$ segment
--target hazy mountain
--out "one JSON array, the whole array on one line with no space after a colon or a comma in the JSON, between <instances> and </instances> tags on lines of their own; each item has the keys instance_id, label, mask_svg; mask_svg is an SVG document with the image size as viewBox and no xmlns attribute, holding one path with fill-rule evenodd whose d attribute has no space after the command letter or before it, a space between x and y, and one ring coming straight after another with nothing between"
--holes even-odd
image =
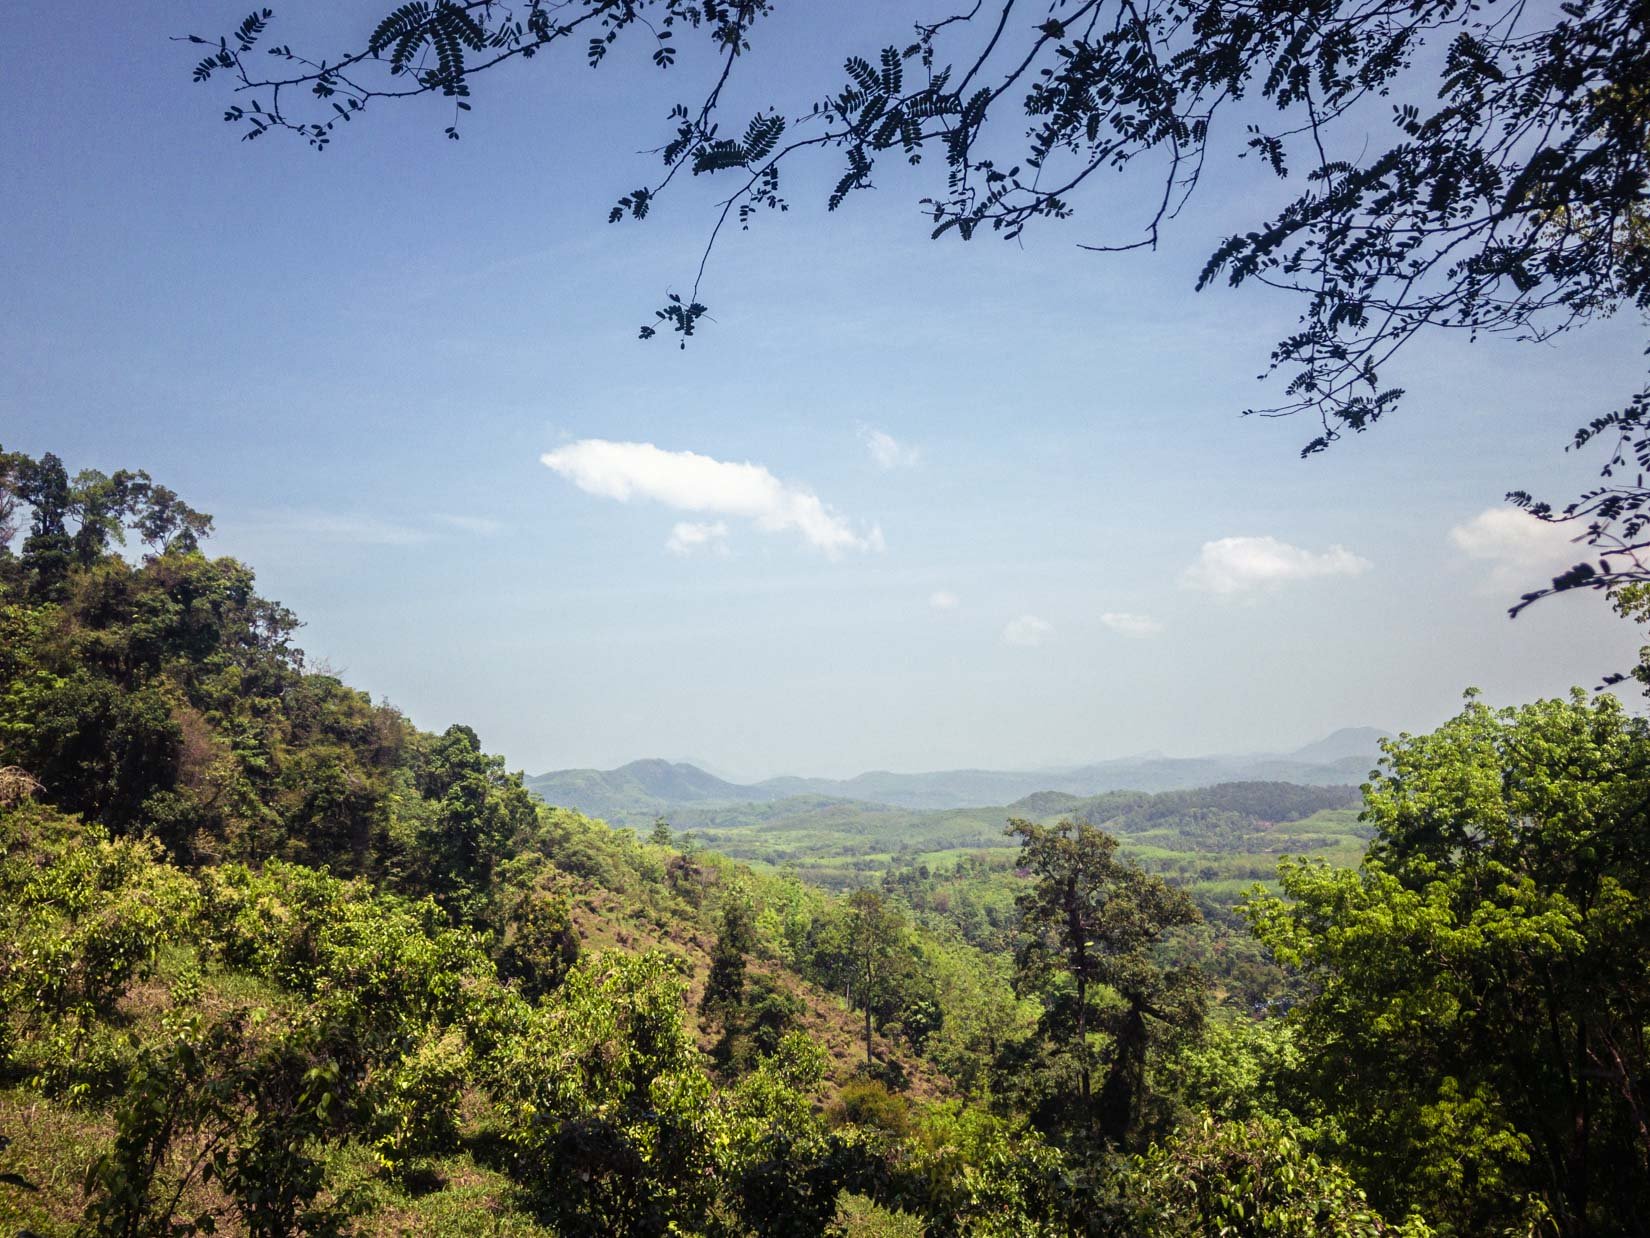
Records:
<instances>
[{"instance_id":1,"label":"hazy mountain","mask_svg":"<svg viewBox=\"0 0 1650 1238\"><path fill-rule=\"evenodd\" d=\"M634 824L651 819L677 805L764 802L781 796L762 788L728 782L693 765L645 758L609 771L586 769L563 770L527 778L526 785L549 803L572 808L615 823Z\"/></svg>"},{"instance_id":2,"label":"hazy mountain","mask_svg":"<svg viewBox=\"0 0 1650 1238\"><path fill-rule=\"evenodd\" d=\"M1379 741L1391 737L1393 733L1384 729L1369 727L1341 728L1325 738L1310 744L1289 754L1291 759L1311 763L1330 763L1352 759L1360 761L1371 760L1379 754Z\"/></svg>"},{"instance_id":3,"label":"hazy mountain","mask_svg":"<svg viewBox=\"0 0 1650 1238\"><path fill-rule=\"evenodd\" d=\"M529 778L526 784L546 800L619 823L641 824L676 807L766 803L798 797L817 797L915 809L948 809L1013 803L1045 793L1084 798L1115 790L1158 791L1181 790L1239 781L1271 781L1313 786L1356 784L1364 780L1379 755L1376 741L1388 733L1375 728L1346 728L1289 754L1177 758L1148 754L1060 770L996 771L973 769L910 773L871 771L845 780L786 776L746 785L719 778L690 763L640 760L610 771L561 770Z\"/></svg>"}]
</instances>

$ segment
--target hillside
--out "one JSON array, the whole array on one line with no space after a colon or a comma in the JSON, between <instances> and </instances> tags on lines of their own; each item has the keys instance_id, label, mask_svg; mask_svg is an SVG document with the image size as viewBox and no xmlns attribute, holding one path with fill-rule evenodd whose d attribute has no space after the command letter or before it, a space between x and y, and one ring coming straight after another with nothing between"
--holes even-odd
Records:
<instances>
[{"instance_id":1,"label":"hillside","mask_svg":"<svg viewBox=\"0 0 1650 1238\"><path fill-rule=\"evenodd\" d=\"M1436 734L1399 740L1365 788L1240 779L1186 790L1036 791L998 806L922 809L808 793L727 803L732 784L689 766L647 761L587 784L678 805L641 833L543 802L463 723L432 732L303 659L296 616L256 592L250 568L201 552L211 521L141 474L67 473L58 460L0 453L0 524L29 507L21 550L0 536L0 1232L69 1238L157 1235L544 1235L548 1238L1183 1238L1213 1232L1394 1238L1493 1233L1629 1233L1641 1215L1643 1048L1627 1033L1647 1025L1650 863L1640 819L1650 726L1609 693L1492 711L1474 698ZM1366 741L1353 733L1315 748L1325 758ZM126 532L142 535L147 553L119 553ZM1284 757L1243 768L1304 767Z\"/></svg>"},{"instance_id":2,"label":"hillside","mask_svg":"<svg viewBox=\"0 0 1650 1238\"><path fill-rule=\"evenodd\" d=\"M246 565L200 551L212 523L139 473L100 474L0 452L0 519L28 501L31 526L18 554L0 537L0 1232L44 1235L170 1233L653 1233L652 1216L726 1217L724 1233L821 1231L857 1188L908 1180L907 1206L941 1216L955 1211L941 1187L1009 1138L1029 1137L1010 1117L967 1110L986 1143L945 1169L907 1140L925 1114L956 1121L962 1097L999 1077L973 1006L1008 1011L988 1035L1025 1028L1002 961L911 924L899 909L845 904L789 878L541 803L467 725L423 732L392 707L305 665L291 612L259 595ZM641 792L710 798L720 790L700 771L642 762L624 775ZM775 1191L763 1176L779 1153L844 1166L816 1191ZM882 982L863 980L853 933L874 911ZM115 549L127 530L145 536L149 553L128 558Z\"/></svg>"}]
</instances>

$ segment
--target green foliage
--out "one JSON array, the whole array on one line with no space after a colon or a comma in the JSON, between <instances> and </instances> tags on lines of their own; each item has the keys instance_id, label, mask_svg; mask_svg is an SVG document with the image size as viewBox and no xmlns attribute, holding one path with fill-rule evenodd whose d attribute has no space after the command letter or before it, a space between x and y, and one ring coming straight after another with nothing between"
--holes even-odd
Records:
<instances>
[{"instance_id":1,"label":"green foliage","mask_svg":"<svg viewBox=\"0 0 1650 1238\"><path fill-rule=\"evenodd\" d=\"M848 899L842 932L851 993L855 989L864 1014L864 1040L867 1067L874 1062L872 1034L873 1017L878 1008L891 1005L909 956L903 917L878 891L865 888L853 892Z\"/></svg>"},{"instance_id":2,"label":"green foliage","mask_svg":"<svg viewBox=\"0 0 1650 1238\"><path fill-rule=\"evenodd\" d=\"M739 1219L757 1234L800 1237L820 1234L832 1211L840 1181L839 1152L811 1102L824 1077L826 1062L822 1049L802 1032L789 1032L726 1099L718 1142L718 1175L723 1178Z\"/></svg>"},{"instance_id":3,"label":"green foliage","mask_svg":"<svg viewBox=\"0 0 1650 1238\"><path fill-rule=\"evenodd\" d=\"M147 973L162 945L190 931L198 902L193 881L159 862L159 849L149 842L110 839L91 826L58 841L52 863L46 866L14 843L0 865L0 893L3 897L6 943L1 984L17 990L19 1002L46 1016L74 1016L84 1021L108 1016L135 979ZM51 828L37 812L21 829Z\"/></svg>"},{"instance_id":4,"label":"green foliage","mask_svg":"<svg viewBox=\"0 0 1650 1238\"><path fill-rule=\"evenodd\" d=\"M39 1114L74 1127L87 1193L49 1201L101 1233L296 1232L414 1222L469 1233L483 1214L511 1232L818 1236L831 1228L930 1234L1441 1234L1630 1232L1649 1206L1643 1030L1650 1025L1650 847L1642 829L1650 724L1585 695L1496 712L1474 702L1436 734L1394 742L1357 823L1322 792L1246 784L1197 795L1103 797L1061 805L1129 831L1122 841L1087 821L1015 822L1020 854L906 855L879 881L836 899L789 872L743 867L682 835L682 849L536 802L467 727L420 733L392 709L302 665L287 612L256 597L246 568L178 545L131 564L106 549L132 521L133 475L68 477L59 463L0 455L5 495L33 494L28 555L0 554L0 1069L0 1118ZM1215 894L1297 842L1320 858L1292 861L1246 906L1259 940L1245 945ZM844 1084L843 1042L862 1018L868 1068ZM1226 1008L1205 1020L1204 961L1221 976ZM698 1019L685 1003L713 936ZM1360 869L1330 864L1374 832ZM936 830L980 829L979 817L948 813Z\"/></svg>"},{"instance_id":5,"label":"green foliage","mask_svg":"<svg viewBox=\"0 0 1650 1238\"><path fill-rule=\"evenodd\" d=\"M749 891L742 886L735 886L725 892L719 920L718 932L701 1006L706 1011L725 1013L739 1010L745 1002L746 957L757 945L755 914Z\"/></svg>"},{"instance_id":6,"label":"green foliage","mask_svg":"<svg viewBox=\"0 0 1650 1238\"><path fill-rule=\"evenodd\" d=\"M163 1041L139 1056L117 1110L118 1133L110 1151L91 1165L87 1177L90 1225L100 1234L137 1235L177 1232L176 1208L190 1188L216 1181L224 1188L246 1233L273 1237L297 1232L323 1184L318 1145L333 1121L341 1073L335 1063L317 1055L301 1034L257 1028L243 1011L210 1022L186 1017ZM209 1210L182 1221L182 1232L214 1232L218 1219Z\"/></svg>"},{"instance_id":7,"label":"green foliage","mask_svg":"<svg viewBox=\"0 0 1650 1238\"><path fill-rule=\"evenodd\" d=\"M974 948L914 929L894 901L874 888L840 902L788 875L750 870L682 838L683 850L538 803L465 726L430 735L328 674L312 672L289 642L297 621L257 595L245 566L198 552L210 524L156 486L133 508L134 475L68 477L58 462L0 455L0 520L12 520L24 493L35 525L23 557L0 553L0 1063L17 1087L0 1093L4 1115L45 1112L76 1126L84 1197L59 1185L49 1205L100 1233L321 1232L425 1218L442 1233L479 1231L456 1201L487 1182L484 1212L508 1232L765 1234L820 1235L846 1186L924 1216L930 1232L1031 1233L1052 1222L1059 1156L1018 1126L980 1127L954 1106L937 1128L918 1093L936 1080L907 1055L943 1044L960 1073L1018 1019L1001 965L981 976ZM896 1097L881 1083L853 1085L886 1102L879 1122L848 1091L856 1119L833 1129L823 1115L827 1054L799 1028L841 1018L810 978L837 986L862 1009L877 1075L914 1090ZM716 934L699 1027L685 1006L696 946ZM135 527L155 552L131 563L107 547ZM697 1042L720 1023L716 1075ZM984 994L998 1002L987 1017L956 1010ZM581 926L619 948L585 948Z\"/></svg>"},{"instance_id":8,"label":"green foliage","mask_svg":"<svg viewBox=\"0 0 1650 1238\"><path fill-rule=\"evenodd\" d=\"M893 1092L881 1081L870 1077L860 1076L843 1085L829 1111L834 1122L872 1128L896 1136L908 1135L911 1129L910 1106L903 1097Z\"/></svg>"},{"instance_id":9,"label":"green foliage","mask_svg":"<svg viewBox=\"0 0 1650 1238\"><path fill-rule=\"evenodd\" d=\"M452 1151L458 1144L458 1104L473 1071L472 1056L461 1030L432 1028L377 1083L376 1123L382 1132L375 1143L380 1154L390 1166L404 1169L431 1155Z\"/></svg>"},{"instance_id":10,"label":"green foliage","mask_svg":"<svg viewBox=\"0 0 1650 1238\"><path fill-rule=\"evenodd\" d=\"M117 1089L131 1058L131 1043L109 1025L133 985L150 977L164 947L192 937L199 901L193 881L158 860L159 850L153 843L109 839L101 830L60 821L47 811L27 804L0 813L0 1062L11 1053L14 1017L32 1034L29 1052L21 1060L42 1090L85 1101Z\"/></svg>"},{"instance_id":11,"label":"green foliage","mask_svg":"<svg viewBox=\"0 0 1650 1238\"><path fill-rule=\"evenodd\" d=\"M921 1117L911 1151L891 1176L887 1195L906 1209L924 1216L930 1238L959 1238L976 1235L1005 1238L1021 1235L1068 1235L1088 1228L1088 1205L1078 1187L1077 1165L1018 1119L1005 1119L977 1109L951 1103L930 1107Z\"/></svg>"},{"instance_id":12,"label":"green foliage","mask_svg":"<svg viewBox=\"0 0 1650 1238\"><path fill-rule=\"evenodd\" d=\"M837 1210L827 1234L832 1238L924 1238L926 1230L920 1219L909 1214L883 1208L870 1198L845 1191L837 1200Z\"/></svg>"},{"instance_id":13,"label":"green foliage","mask_svg":"<svg viewBox=\"0 0 1650 1238\"><path fill-rule=\"evenodd\" d=\"M1153 947L1168 930L1197 922L1199 914L1186 894L1116 856L1117 839L1085 823L1063 822L1050 828L1018 819L1009 828L1022 839L1021 862L1034 881L1019 897L1021 941L1017 951L1018 983L1044 993L1043 1030L1053 1054L1048 1062L1057 1075L1071 1071L1071 1085L1055 1087L1042 1107L1046 1121L1118 1144L1137 1133L1145 1110L1148 1057L1154 1048L1198 1029L1203 1017L1205 994L1195 970L1163 966L1152 954ZM1102 1083L1097 1093L1092 1087L1096 1032L1106 1036Z\"/></svg>"},{"instance_id":14,"label":"green foliage","mask_svg":"<svg viewBox=\"0 0 1650 1238\"><path fill-rule=\"evenodd\" d=\"M516 1155L518 1172L560 1232L567 1234L664 1234L674 1224L690 1229L703 1224L712 1202L714 1151L710 1081L681 1017L685 985L673 962L660 954L579 963L569 974L554 1005L531 1011L520 1034L501 1046L490 1066L491 1084L509 1117L507 1138Z\"/></svg>"},{"instance_id":15,"label":"green foliage","mask_svg":"<svg viewBox=\"0 0 1650 1238\"><path fill-rule=\"evenodd\" d=\"M1610 590L1609 597L1613 608L1619 616L1636 624L1641 628L1650 625L1650 582L1633 582ZM1630 678L1638 683L1646 696L1650 698L1650 645L1640 647L1637 663L1625 673L1616 673L1606 677L1604 685L1608 686L1624 682Z\"/></svg>"},{"instance_id":16,"label":"green foliage","mask_svg":"<svg viewBox=\"0 0 1650 1238\"><path fill-rule=\"evenodd\" d=\"M1303 1064L1294 1023L1282 1018L1255 1019L1239 1015L1208 1020L1198 1040L1182 1042L1156 1064L1153 1082L1156 1091L1192 1113L1207 1113L1221 1120L1242 1120L1287 1111L1283 1093L1299 1074Z\"/></svg>"},{"instance_id":17,"label":"green foliage","mask_svg":"<svg viewBox=\"0 0 1650 1238\"><path fill-rule=\"evenodd\" d=\"M1287 1123L1268 1118L1222 1123L1206 1118L1138 1157L1125 1185L1132 1232L1142 1238L1194 1238L1214 1234L1236 1238L1376 1238L1386 1235L1426 1238L1433 1232L1417 1218L1394 1225L1381 1219L1345 1171L1314 1156Z\"/></svg>"},{"instance_id":18,"label":"green foliage","mask_svg":"<svg viewBox=\"0 0 1650 1238\"><path fill-rule=\"evenodd\" d=\"M567 899L530 888L517 898L505 922L506 942L500 958L500 967L504 976L517 981L523 993L533 1000L542 997L560 985L580 955L580 945Z\"/></svg>"},{"instance_id":19,"label":"green foliage","mask_svg":"<svg viewBox=\"0 0 1650 1238\"><path fill-rule=\"evenodd\" d=\"M1641 823L1650 728L1608 695L1589 700L1579 692L1570 698L1495 712L1475 700L1435 734L1397 740L1369 792L1367 813L1379 832L1362 869L1344 872L1301 861L1283 867L1284 899L1258 897L1249 908L1258 933L1284 961L1301 969L1317 995L1293 1011L1308 1103L1333 1115L1344 1156L1383 1208L1417 1205L1438 1227L1464 1234L1527 1224L1530 1215L1548 1214L1560 1234L1620 1231L1649 1206L1642 1116L1647 1070L1642 1029L1650 1025L1650 991L1641 962L1650 955L1650 849Z\"/></svg>"}]
</instances>

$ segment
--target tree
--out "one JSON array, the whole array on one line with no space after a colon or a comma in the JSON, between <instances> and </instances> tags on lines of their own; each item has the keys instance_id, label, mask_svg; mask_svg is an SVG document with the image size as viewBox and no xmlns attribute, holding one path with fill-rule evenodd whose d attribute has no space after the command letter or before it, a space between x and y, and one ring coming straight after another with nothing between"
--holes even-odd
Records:
<instances>
[{"instance_id":1,"label":"tree","mask_svg":"<svg viewBox=\"0 0 1650 1238\"><path fill-rule=\"evenodd\" d=\"M847 900L847 940L859 998L863 1008L866 1063L868 1068L874 1065L872 1034L874 1008L891 995L891 983L895 977L899 950L904 940L904 922L897 910L875 889L864 887L852 891Z\"/></svg>"},{"instance_id":2,"label":"tree","mask_svg":"<svg viewBox=\"0 0 1650 1238\"><path fill-rule=\"evenodd\" d=\"M421 841L421 860L430 867L426 878L441 900L460 918L480 918L482 902L491 884L493 867L508 842L534 820L533 797L523 788L521 774L506 774L502 758L485 754L473 729L455 723L429 745L419 777L420 792L439 807Z\"/></svg>"},{"instance_id":3,"label":"tree","mask_svg":"<svg viewBox=\"0 0 1650 1238\"><path fill-rule=\"evenodd\" d=\"M1299 1105L1322 1112L1343 1135L1342 1153L1381 1208L1392 1215L1417 1206L1433 1223L1463 1234L1497 1232L1544 1215L1559 1235L1639 1232L1650 1201L1650 977L1650 839L1643 814L1650 799L1650 723L1627 715L1615 697L1573 697L1496 711L1475 700L1436 733L1390 741L1383 767L1368 788L1366 815L1378 834L1357 871L1292 860L1282 867L1283 897L1259 897L1247 907L1257 933L1283 962L1300 970L1315 995L1291 1012L1305 1081Z\"/></svg>"},{"instance_id":4,"label":"tree","mask_svg":"<svg viewBox=\"0 0 1650 1238\"><path fill-rule=\"evenodd\" d=\"M558 1233L573 1235L652 1235L701 1231L718 1184L714 1169L717 1120L710 1079L682 1018L684 986L674 961L658 952L631 957L616 953L581 963L572 968L555 1001L533 1009L522 1031L499 1048L491 1087L509 1120L505 1139L517 1154L523 1184L534 1193Z\"/></svg>"},{"instance_id":5,"label":"tree","mask_svg":"<svg viewBox=\"0 0 1650 1238\"><path fill-rule=\"evenodd\" d=\"M1021 839L1020 865L1033 881L1019 897L1020 941L1015 955L1020 985L1041 991L1045 1004L1045 1031L1068 1040L1075 1058L1078 1121L1087 1133L1120 1143L1140 1126L1148 1052L1167 1033L1195 1029L1201 1022L1205 995L1196 969L1163 967L1151 952L1165 931L1201 920L1188 895L1116 856L1118 840L1092 825L1065 820L1051 827L1015 818L1007 830ZM1092 1088L1095 1031L1110 1036L1109 1056L1098 1098Z\"/></svg>"},{"instance_id":6,"label":"tree","mask_svg":"<svg viewBox=\"0 0 1650 1238\"><path fill-rule=\"evenodd\" d=\"M746 994L747 955L756 947L756 918L749 891L741 882L727 888L721 907L719 929L700 1006L701 1012L719 1017L723 1030L719 1056L725 1062L730 1060Z\"/></svg>"},{"instance_id":7,"label":"tree","mask_svg":"<svg viewBox=\"0 0 1650 1238\"><path fill-rule=\"evenodd\" d=\"M581 954L581 944L566 897L529 889L517 897L506 920L507 941L500 957L500 967L503 974L518 981L524 994L534 1000L542 998L560 985Z\"/></svg>"},{"instance_id":8,"label":"tree","mask_svg":"<svg viewBox=\"0 0 1650 1238\"><path fill-rule=\"evenodd\" d=\"M821 97L779 101L725 126L724 97L773 7L767 0L527 0L520 6L474 0L420 0L397 7L342 51L318 56L261 44L274 13L261 8L221 38L186 36L205 50L194 79L229 81L237 100L223 115L250 138L286 130L321 148L372 107L432 94L451 100L451 139L483 73L575 45L593 67L635 44L663 71L694 38L706 53L708 85L695 103L672 108L657 177L617 199L609 220L645 219L684 171L732 178L689 294L672 294L655 318L687 342L706 312L698 293L711 247L730 219L747 228L759 210L786 210L781 173L799 158L829 150L843 161L828 207L867 187L884 153L917 165L932 152L944 172L922 203L935 237L993 233L1011 240L1042 220L1067 220L1119 178L1144 207L1120 231L1083 246L1099 252L1154 246L1197 188L1212 159L1248 156L1301 186L1267 217L1216 245L1197 285L1259 283L1297 296L1301 324L1275 346L1269 368L1289 373L1281 399L1263 413L1309 412L1320 424L1305 453L1375 424L1403 394L1381 372L1408 340L1433 329L1540 340L1623 306L1650 307L1650 91L1650 12L1637 0L1579 0L1554 8L1469 0L1274 0L1058 0L1023 12L1015 0L962 4L900 36L868 28L843 50L845 83ZM1615 476L1631 460L1650 467L1650 387L1621 409L1590 420L1575 440L1614 442L1603 485L1559 510L1519 492L1508 496L1546 519L1577 522L1580 537L1602 554L1529 595L1650 578L1650 489Z\"/></svg>"},{"instance_id":9,"label":"tree","mask_svg":"<svg viewBox=\"0 0 1650 1238\"><path fill-rule=\"evenodd\" d=\"M22 547L22 564L31 577L31 591L41 596L54 596L72 566L85 568L96 563L115 544L124 544L126 529L136 529L155 553L193 552L212 529L212 518L189 507L170 489L153 483L146 471L122 469L109 476L95 469L82 470L71 479L58 456L48 452L37 461L22 453L0 451L0 558L10 554L9 543L17 531L16 513L20 506L27 506L31 514L29 533Z\"/></svg>"}]
</instances>

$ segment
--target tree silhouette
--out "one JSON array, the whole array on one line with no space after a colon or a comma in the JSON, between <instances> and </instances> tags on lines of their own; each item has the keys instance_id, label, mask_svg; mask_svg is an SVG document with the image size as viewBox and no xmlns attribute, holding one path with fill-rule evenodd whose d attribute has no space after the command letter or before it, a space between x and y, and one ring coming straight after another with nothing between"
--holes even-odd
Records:
<instances>
[{"instance_id":1,"label":"tree silhouette","mask_svg":"<svg viewBox=\"0 0 1650 1238\"><path fill-rule=\"evenodd\" d=\"M1306 455L1378 422L1403 395L1382 373L1402 346L1423 332L1499 333L1537 342L1620 308L1650 309L1650 10L1639 0L1578 0L1552 7L1496 0L1065 0L1029 7L1012 0L965 0L895 40L883 29L846 30L841 85L820 97L778 100L724 128L724 94L773 6L764 0L416 0L396 7L337 54L318 57L263 43L274 13L260 8L222 37L184 36L207 49L193 76L233 83L225 118L251 138L286 130L323 149L370 107L432 94L453 102L448 136L456 139L478 76L573 45L592 67L637 44L661 71L673 68L691 40L708 59L703 90L670 110L656 177L618 198L609 218L642 220L681 179L718 174L731 181L688 293L671 293L642 336L667 328L686 343L707 311L698 294L710 253L729 221L746 228L761 209L785 211L781 174L797 159L830 151L842 162L827 208L872 185L879 157L940 165L923 206L934 237L1019 236L1036 222L1073 219L1124 175L1144 177L1147 206L1119 231L1084 243L1095 252L1153 247L1199 187L1211 158L1253 157L1299 189L1278 211L1215 245L1197 286L1259 284L1296 294L1300 324L1275 345L1267 367L1284 375L1280 400L1250 413L1314 417ZM1650 387L1575 431L1572 445L1613 444L1599 486L1560 508L1518 491L1508 497L1540 518L1570 524L1599 558L1576 566L1514 607L1558 591L1650 579L1650 493L1633 470L1650 467Z\"/></svg>"}]
</instances>

